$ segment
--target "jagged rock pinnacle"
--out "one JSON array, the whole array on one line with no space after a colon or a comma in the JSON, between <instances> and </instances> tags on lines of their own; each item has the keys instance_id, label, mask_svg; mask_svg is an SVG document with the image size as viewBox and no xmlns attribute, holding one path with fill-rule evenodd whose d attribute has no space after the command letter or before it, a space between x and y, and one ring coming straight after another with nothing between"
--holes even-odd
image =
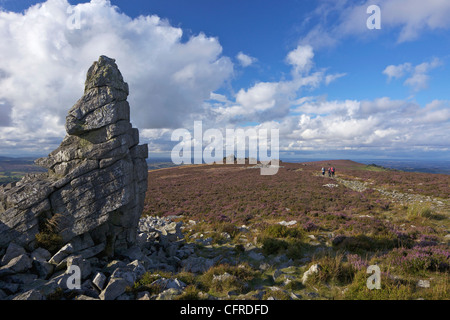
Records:
<instances>
[{"instance_id":1,"label":"jagged rock pinnacle","mask_svg":"<svg viewBox=\"0 0 450 320\"><path fill-rule=\"evenodd\" d=\"M2 235L0 242L0 248L14 242L26 247L33 247L36 243L35 235L41 231L41 225L50 219L57 221L58 231L64 243L88 234L95 244L105 244L104 252L111 255L132 245L135 240L138 221L143 209L143 205L147 184L147 165L145 160L148 154L147 145L139 145L139 132L130 124L130 107L126 99L130 91L114 60L105 56L102 56L88 69L84 94L69 111L65 121L67 134L60 146L46 157L36 160L37 164L48 169L48 173L26 177L14 185L0 191L0 231Z\"/></svg>"}]
</instances>

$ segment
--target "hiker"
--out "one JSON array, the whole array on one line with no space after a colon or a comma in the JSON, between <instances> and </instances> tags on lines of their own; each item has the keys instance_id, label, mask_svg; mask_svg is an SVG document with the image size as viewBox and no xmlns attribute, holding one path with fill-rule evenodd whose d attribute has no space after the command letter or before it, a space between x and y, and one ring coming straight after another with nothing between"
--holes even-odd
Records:
<instances>
[{"instance_id":1,"label":"hiker","mask_svg":"<svg viewBox=\"0 0 450 320\"><path fill-rule=\"evenodd\" d=\"M326 168L322 167L322 174L324 177L325 173L325 169Z\"/></svg>"},{"instance_id":2,"label":"hiker","mask_svg":"<svg viewBox=\"0 0 450 320\"><path fill-rule=\"evenodd\" d=\"M328 176L331 177L331 168L332 167L328 168Z\"/></svg>"},{"instance_id":3,"label":"hiker","mask_svg":"<svg viewBox=\"0 0 450 320\"><path fill-rule=\"evenodd\" d=\"M335 168L333 167L331 167L331 171L333 178L335 174Z\"/></svg>"}]
</instances>

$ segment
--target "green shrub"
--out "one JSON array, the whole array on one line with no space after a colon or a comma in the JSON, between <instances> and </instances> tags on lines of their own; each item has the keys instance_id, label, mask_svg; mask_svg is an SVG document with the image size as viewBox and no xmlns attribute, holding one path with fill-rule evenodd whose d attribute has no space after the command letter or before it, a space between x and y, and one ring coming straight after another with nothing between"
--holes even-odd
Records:
<instances>
[{"instance_id":1,"label":"green shrub","mask_svg":"<svg viewBox=\"0 0 450 320\"><path fill-rule=\"evenodd\" d=\"M273 298L276 300L291 300L291 298L289 294L285 291L280 289L279 290L275 290L267 291L264 295L262 299L265 300L270 299L268 298Z\"/></svg>"},{"instance_id":2,"label":"green shrub","mask_svg":"<svg viewBox=\"0 0 450 320\"><path fill-rule=\"evenodd\" d=\"M308 279L308 283L314 283L318 284L325 283L331 283L339 285L351 283L355 274L355 270L351 264L343 259L344 255L341 253L332 253L328 252L319 258L314 258L314 260L311 264L320 264L320 269L318 273L311 275Z\"/></svg>"},{"instance_id":3,"label":"green shrub","mask_svg":"<svg viewBox=\"0 0 450 320\"><path fill-rule=\"evenodd\" d=\"M300 241L296 240L294 241L290 241L287 248L286 252L286 256L290 259L296 260L294 259L299 259L303 258L305 250L306 250L305 245L305 244Z\"/></svg>"},{"instance_id":4,"label":"green shrub","mask_svg":"<svg viewBox=\"0 0 450 320\"><path fill-rule=\"evenodd\" d=\"M288 247L288 243L284 240L269 238L266 237L261 240L262 244L262 250L264 255L276 254L281 252L287 249Z\"/></svg>"},{"instance_id":5,"label":"green shrub","mask_svg":"<svg viewBox=\"0 0 450 320\"><path fill-rule=\"evenodd\" d=\"M301 229L297 228L289 228L285 226L277 224L273 224L275 225L270 225L265 228L263 232L264 235L268 237L277 238L294 238L301 239L304 235L303 231Z\"/></svg>"},{"instance_id":6,"label":"green shrub","mask_svg":"<svg viewBox=\"0 0 450 320\"><path fill-rule=\"evenodd\" d=\"M428 218L432 218L434 217L434 213L432 207L427 203L418 203L416 202L409 206L408 205L407 216L409 219L417 217Z\"/></svg>"},{"instance_id":7,"label":"green shrub","mask_svg":"<svg viewBox=\"0 0 450 320\"><path fill-rule=\"evenodd\" d=\"M41 220L39 224L39 229L40 231L35 237L38 246L46 249L52 253L56 253L56 251L60 249L63 244L63 240L61 235L59 233L59 224L63 216L59 214L55 214L50 218Z\"/></svg>"},{"instance_id":8,"label":"green shrub","mask_svg":"<svg viewBox=\"0 0 450 320\"><path fill-rule=\"evenodd\" d=\"M233 266L226 264L223 264L212 267L202 275L199 278L198 284L202 290L222 293L227 292L233 290L238 292L242 292L245 286L245 283L253 279L257 272L252 269L248 264L241 264L237 266ZM225 276L220 280L218 280L218 276L222 276L225 274L229 274Z\"/></svg>"},{"instance_id":9,"label":"green shrub","mask_svg":"<svg viewBox=\"0 0 450 320\"><path fill-rule=\"evenodd\" d=\"M370 274L367 274L365 270L361 270L356 274L352 283L347 288L342 298L350 300L401 300L410 299L413 297L414 289L414 284L404 281L395 280L389 277L381 275L381 289L369 289L367 286L367 280Z\"/></svg>"},{"instance_id":10,"label":"green shrub","mask_svg":"<svg viewBox=\"0 0 450 320\"><path fill-rule=\"evenodd\" d=\"M40 247L47 249L48 251L52 253L56 253L56 251L60 249L63 244L62 238L59 234L51 233L41 232L35 235L36 238L37 246Z\"/></svg>"},{"instance_id":11,"label":"green shrub","mask_svg":"<svg viewBox=\"0 0 450 320\"><path fill-rule=\"evenodd\" d=\"M200 300L200 299L199 295L200 291L195 285L188 285L183 291L183 293L175 298L175 300Z\"/></svg>"}]
</instances>

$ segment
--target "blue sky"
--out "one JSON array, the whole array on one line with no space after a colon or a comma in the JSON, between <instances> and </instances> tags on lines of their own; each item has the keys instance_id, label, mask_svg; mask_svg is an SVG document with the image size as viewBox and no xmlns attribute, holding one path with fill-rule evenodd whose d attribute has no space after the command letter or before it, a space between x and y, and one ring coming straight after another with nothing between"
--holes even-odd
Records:
<instances>
[{"instance_id":1,"label":"blue sky","mask_svg":"<svg viewBox=\"0 0 450 320\"><path fill-rule=\"evenodd\" d=\"M171 140L171 131L180 127L192 129L194 121L202 120L205 128L276 128L280 130L280 152L282 157L401 158L448 159L450 154L450 99L449 95L450 51L450 1L388 0L371 1L291 0L228 0L82 1L50 0L46 1L0 0L0 156L45 155L59 145L65 134L64 123L66 113L81 95L85 74L90 64L103 53L114 58L131 89L129 98L133 124L141 130L141 142L149 144L151 156L166 156L176 143ZM380 6L381 30L366 28L368 5ZM68 21L74 11L79 13L79 28L72 28Z\"/></svg>"}]
</instances>

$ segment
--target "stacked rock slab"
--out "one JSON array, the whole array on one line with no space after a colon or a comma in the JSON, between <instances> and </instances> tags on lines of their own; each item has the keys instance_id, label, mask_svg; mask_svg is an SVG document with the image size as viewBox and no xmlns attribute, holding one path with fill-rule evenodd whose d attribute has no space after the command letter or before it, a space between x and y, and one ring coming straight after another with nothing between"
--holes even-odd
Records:
<instances>
[{"instance_id":1,"label":"stacked rock slab","mask_svg":"<svg viewBox=\"0 0 450 320\"><path fill-rule=\"evenodd\" d=\"M36 160L36 164L48 169L47 173L26 176L20 181L0 189L0 249L13 242L32 250L36 245L36 237L47 221L52 221L56 226L63 243L67 243L77 237L82 238L88 234L95 244L105 244L105 253L110 256L135 244L138 223L142 212L147 183L147 165L145 160L148 155L147 144L139 145L139 131L130 124L130 107L127 101L129 90L114 60L102 55L88 70L84 94L70 110L66 119L66 128L67 134L60 146L46 157Z\"/></svg>"}]
</instances>

